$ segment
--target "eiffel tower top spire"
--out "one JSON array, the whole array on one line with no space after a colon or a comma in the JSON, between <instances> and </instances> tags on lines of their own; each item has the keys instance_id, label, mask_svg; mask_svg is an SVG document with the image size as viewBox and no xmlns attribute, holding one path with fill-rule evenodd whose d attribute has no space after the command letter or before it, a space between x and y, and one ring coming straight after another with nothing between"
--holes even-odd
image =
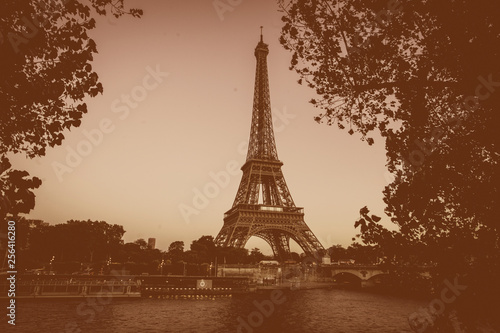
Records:
<instances>
[{"instance_id":1,"label":"eiffel tower top spire","mask_svg":"<svg viewBox=\"0 0 500 333\"><path fill-rule=\"evenodd\" d=\"M263 42L262 25L261 30L260 40L255 49L254 54L256 58L256 69L254 95L253 105L252 120L249 144L247 156L247 161L252 160L266 160L279 161L274 136L270 100L269 84L267 66L267 56L269 52L268 45Z\"/></svg>"}]
</instances>

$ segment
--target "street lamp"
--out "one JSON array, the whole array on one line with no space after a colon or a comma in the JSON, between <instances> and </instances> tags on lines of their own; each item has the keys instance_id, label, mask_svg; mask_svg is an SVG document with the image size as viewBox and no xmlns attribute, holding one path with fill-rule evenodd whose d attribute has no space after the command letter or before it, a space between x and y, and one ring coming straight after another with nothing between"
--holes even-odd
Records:
<instances>
[{"instance_id":1,"label":"street lamp","mask_svg":"<svg viewBox=\"0 0 500 333\"><path fill-rule=\"evenodd\" d=\"M49 264L50 266L50 270L49 274L53 273L53 261L55 260L55 256L52 256L52 257Z\"/></svg>"},{"instance_id":2,"label":"street lamp","mask_svg":"<svg viewBox=\"0 0 500 333\"><path fill-rule=\"evenodd\" d=\"M164 260L163 258L160 264L161 275L163 275Z\"/></svg>"},{"instance_id":3,"label":"street lamp","mask_svg":"<svg viewBox=\"0 0 500 333\"><path fill-rule=\"evenodd\" d=\"M106 267L106 272L108 275L110 270L109 267L111 263L111 257L108 257L107 264L106 262L107 268Z\"/></svg>"}]
</instances>

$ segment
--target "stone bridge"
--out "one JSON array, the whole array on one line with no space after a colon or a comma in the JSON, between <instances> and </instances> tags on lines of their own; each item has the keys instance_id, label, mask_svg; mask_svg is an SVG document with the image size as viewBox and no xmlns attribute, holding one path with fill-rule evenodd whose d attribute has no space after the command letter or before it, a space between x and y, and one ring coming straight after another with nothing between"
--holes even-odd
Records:
<instances>
[{"instance_id":1,"label":"stone bridge","mask_svg":"<svg viewBox=\"0 0 500 333\"><path fill-rule=\"evenodd\" d=\"M386 275L388 275L388 271L382 269L378 266L374 265L322 265L322 268L326 274L324 275L334 278L341 274L349 274L354 276L360 279L362 287L370 286L375 284L376 277L380 277Z\"/></svg>"}]
</instances>

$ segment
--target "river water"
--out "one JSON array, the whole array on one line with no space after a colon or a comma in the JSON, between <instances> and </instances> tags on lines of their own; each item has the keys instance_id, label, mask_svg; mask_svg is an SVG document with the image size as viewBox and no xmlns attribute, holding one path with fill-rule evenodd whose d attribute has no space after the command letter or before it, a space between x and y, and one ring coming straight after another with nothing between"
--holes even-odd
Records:
<instances>
[{"instance_id":1,"label":"river water","mask_svg":"<svg viewBox=\"0 0 500 333\"><path fill-rule=\"evenodd\" d=\"M52 333L103 332L239 332L243 333L264 332L301 332L410 332L407 318L410 314L427 305L422 301L350 290L329 289L297 290L292 292L269 294L250 294L224 298L204 299L85 298L77 299L17 299L16 327L8 326L4 315L0 328L1 332L48 332Z\"/></svg>"}]
</instances>

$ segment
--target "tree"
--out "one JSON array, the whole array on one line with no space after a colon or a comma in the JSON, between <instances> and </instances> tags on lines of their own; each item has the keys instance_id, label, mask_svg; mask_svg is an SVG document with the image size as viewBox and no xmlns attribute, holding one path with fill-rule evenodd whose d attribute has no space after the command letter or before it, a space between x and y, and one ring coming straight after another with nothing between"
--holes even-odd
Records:
<instances>
[{"instance_id":1,"label":"tree","mask_svg":"<svg viewBox=\"0 0 500 333\"><path fill-rule=\"evenodd\" d=\"M182 241L173 241L169 246L168 250L168 254L171 259L172 263L174 263L182 259L184 252L184 242Z\"/></svg>"},{"instance_id":2,"label":"tree","mask_svg":"<svg viewBox=\"0 0 500 333\"><path fill-rule=\"evenodd\" d=\"M51 258L55 257L57 262L102 262L107 260L111 257L118 257L123 246L122 238L125 231L122 226L109 224L103 221L83 221L71 220L62 224L51 225L40 220L32 220L21 217L16 222L16 252L20 267L27 268L39 267L47 264ZM1 224L0 232L6 232L6 224ZM0 250L6 245L1 242Z\"/></svg>"},{"instance_id":3,"label":"tree","mask_svg":"<svg viewBox=\"0 0 500 333\"><path fill-rule=\"evenodd\" d=\"M169 246L168 252L171 253L182 253L184 250L184 242L182 241L173 241Z\"/></svg>"},{"instance_id":4,"label":"tree","mask_svg":"<svg viewBox=\"0 0 500 333\"><path fill-rule=\"evenodd\" d=\"M10 169L11 165L8 159L4 156L0 156L0 217L3 221L8 214L11 214L15 219L21 213L29 213L30 210L34 208L35 200L35 194L30 190L37 188L41 185L41 181L38 177L29 178L29 173L25 171L15 170Z\"/></svg>"},{"instance_id":5,"label":"tree","mask_svg":"<svg viewBox=\"0 0 500 333\"><path fill-rule=\"evenodd\" d=\"M134 242L124 243L123 249L124 253L123 254L123 258L125 263L129 262L130 263L141 263L142 261L141 250L140 245Z\"/></svg>"},{"instance_id":6,"label":"tree","mask_svg":"<svg viewBox=\"0 0 500 333\"><path fill-rule=\"evenodd\" d=\"M83 1L73 0L54 0L50 1L24 0L5 0L0 3L0 51L2 58L0 65L0 187L1 203L0 216L3 220L7 214L28 213L34 206L34 196L31 190L40 186L41 182L37 177L28 178L28 172L11 169L6 154L11 153L21 153L30 158L45 155L46 148L61 144L64 138L63 131L79 126L83 115L88 109L84 97L94 97L103 91L103 87L91 65L93 54L97 52L96 44L88 35L88 31L95 28L96 22L92 15L92 9L99 15L112 15L116 17L128 14L134 17L140 17L143 11L136 9L125 10L124 0L89 0L87 6Z\"/></svg>"},{"instance_id":7,"label":"tree","mask_svg":"<svg viewBox=\"0 0 500 333\"><path fill-rule=\"evenodd\" d=\"M193 241L190 247L191 251L196 252L198 256L199 263L204 263L202 262L209 263L215 261L215 255L216 249L213 236L203 236L196 240Z\"/></svg>"},{"instance_id":8,"label":"tree","mask_svg":"<svg viewBox=\"0 0 500 333\"><path fill-rule=\"evenodd\" d=\"M340 260L344 259L348 259L346 250L342 245L338 244L339 245L334 245L330 247L327 251L334 262L338 262Z\"/></svg>"},{"instance_id":9,"label":"tree","mask_svg":"<svg viewBox=\"0 0 500 333\"><path fill-rule=\"evenodd\" d=\"M347 257L345 258L354 259L357 264L363 264L368 265L377 264L379 256L377 251L379 247L370 245L364 245L354 242L346 249Z\"/></svg>"},{"instance_id":10,"label":"tree","mask_svg":"<svg viewBox=\"0 0 500 333\"><path fill-rule=\"evenodd\" d=\"M34 234L44 227L42 220L29 220L24 218L20 218L16 221L15 228L15 241L16 267L18 271L23 271L23 269L36 265L36 257L30 255L30 250L33 246L33 242L32 239ZM0 251L3 255L7 254L8 239L7 237L3 238L0 237ZM0 234L8 235L8 224L0 224ZM7 259L5 255L5 261L2 262L2 269L6 269Z\"/></svg>"},{"instance_id":11,"label":"tree","mask_svg":"<svg viewBox=\"0 0 500 333\"><path fill-rule=\"evenodd\" d=\"M223 264L244 264L249 263L249 257L248 250L244 248L228 247L217 247L217 255L218 263Z\"/></svg>"},{"instance_id":12,"label":"tree","mask_svg":"<svg viewBox=\"0 0 500 333\"><path fill-rule=\"evenodd\" d=\"M65 251L71 252L74 248L79 251L86 250L88 256L84 258L91 262L98 260L102 261L106 260L113 254L112 250L117 250L117 246L123 243L122 238L125 232L122 226L109 224L104 221L93 221L89 220L85 221L71 220L66 223L68 224L57 225L58 228L63 228L68 229L61 236L60 242L67 245ZM84 260L80 254L77 260Z\"/></svg>"},{"instance_id":13,"label":"tree","mask_svg":"<svg viewBox=\"0 0 500 333\"><path fill-rule=\"evenodd\" d=\"M141 238L134 241L134 244L137 244L141 250L143 250L147 249L147 242L143 239Z\"/></svg>"},{"instance_id":14,"label":"tree","mask_svg":"<svg viewBox=\"0 0 500 333\"><path fill-rule=\"evenodd\" d=\"M259 248L253 248L250 252L249 259L251 263L258 263L264 259L265 257L264 253L263 255Z\"/></svg>"},{"instance_id":15,"label":"tree","mask_svg":"<svg viewBox=\"0 0 500 333\"><path fill-rule=\"evenodd\" d=\"M319 95L310 102L323 110L315 119L348 130L351 135L358 132L369 144L373 144L376 130L385 140L388 170L394 179L384 190L385 211L399 229L391 232L380 224L380 218L370 214L367 207L362 208L354 227L360 228L359 236L367 245L379 245L389 265L400 266L425 264L433 266L432 275L436 290L441 290L440 283L457 275L467 275L468 293L447 309L447 313L458 310L462 321L468 328L473 327L477 312L490 313L488 307L499 294L490 291L500 276L500 247L498 191L499 138L500 76L500 3L496 1L437 0L423 1L348 0L334 1L300 0L280 0L284 12L281 44L292 52L291 69L295 69L301 76L299 83L305 83ZM440 329L447 330L449 323L443 323Z\"/></svg>"}]
</instances>

